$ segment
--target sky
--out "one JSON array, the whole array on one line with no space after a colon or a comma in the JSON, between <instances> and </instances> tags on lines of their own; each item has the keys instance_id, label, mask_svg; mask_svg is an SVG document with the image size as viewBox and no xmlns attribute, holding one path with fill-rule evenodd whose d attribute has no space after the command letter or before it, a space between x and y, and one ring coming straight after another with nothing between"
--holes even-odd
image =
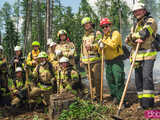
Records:
<instances>
[{"instance_id":1,"label":"sky","mask_svg":"<svg viewBox=\"0 0 160 120\"><path fill-rule=\"evenodd\" d=\"M65 6L71 6L73 10L73 12L76 12L74 13L78 12L79 7L81 0L61 0L62 5ZM2 7L5 2L9 2L11 5L15 3L14 2L17 0L0 0L0 9Z\"/></svg>"}]
</instances>

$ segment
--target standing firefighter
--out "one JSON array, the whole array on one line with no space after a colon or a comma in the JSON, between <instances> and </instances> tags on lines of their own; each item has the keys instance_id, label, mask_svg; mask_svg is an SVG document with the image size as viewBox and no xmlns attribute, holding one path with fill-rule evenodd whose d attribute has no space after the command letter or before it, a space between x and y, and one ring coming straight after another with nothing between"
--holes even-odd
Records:
<instances>
[{"instance_id":1,"label":"standing firefighter","mask_svg":"<svg viewBox=\"0 0 160 120\"><path fill-rule=\"evenodd\" d=\"M8 96L9 91L8 86L8 80L7 75L8 77L7 73L8 75L7 63L5 58L3 54L3 48L1 44L0 47L0 100L2 100L2 97Z\"/></svg>"},{"instance_id":2,"label":"standing firefighter","mask_svg":"<svg viewBox=\"0 0 160 120\"><path fill-rule=\"evenodd\" d=\"M125 42L132 47L132 50L131 63L133 58L137 43L141 44L140 45L140 47L136 57L135 68L135 81L138 97L140 102L140 106L137 108L142 108L146 109L154 106L154 93L153 74L153 69L155 58L156 60L157 51L153 48L152 43L154 41L154 37L153 37L156 33L157 29L157 25L154 19L154 18L151 17L149 12L145 9L144 4L140 3L136 3L133 8L133 12L134 16L137 20L136 24L132 27L131 32L126 39Z\"/></svg>"},{"instance_id":3,"label":"standing firefighter","mask_svg":"<svg viewBox=\"0 0 160 120\"><path fill-rule=\"evenodd\" d=\"M52 39L50 38L48 38L47 41L47 54L50 54L50 48L51 50L50 44L52 43Z\"/></svg>"},{"instance_id":4,"label":"standing firefighter","mask_svg":"<svg viewBox=\"0 0 160 120\"><path fill-rule=\"evenodd\" d=\"M115 104L119 103L124 89L125 74L124 71L124 64L122 58L123 52L122 47L122 43L121 36L119 32L115 30L116 31L112 31L111 26L112 28L112 22L107 18L103 18L100 22L100 27L103 29L104 35L103 39L99 42L99 47L100 45L101 50L104 49L104 53L106 65L106 76L108 83L108 85L110 89L110 93L113 98L113 103Z\"/></svg>"},{"instance_id":5,"label":"standing firefighter","mask_svg":"<svg viewBox=\"0 0 160 120\"><path fill-rule=\"evenodd\" d=\"M38 58L40 62L36 67L33 72L34 80L35 80L34 82L34 86L29 94L30 96L30 98L39 97L37 96L44 95L46 98L46 94L47 94L47 98L50 93L54 92L52 91L56 89L56 85L54 84L55 82L55 73L54 73L55 71L51 63L49 62L48 61L48 54L47 56L46 52L40 52L40 55L39 53Z\"/></svg>"},{"instance_id":6,"label":"standing firefighter","mask_svg":"<svg viewBox=\"0 0 160 120\"><path fill-rule=\"evenodd\" d=\"M26 81L25 76L24 72L23 74L23 69L21 67L17 67L15 71L15 75L16 73L14 80L13 78L13 83L11 88L11 92L13 97L11 104L13 108L21 104L20 103L20 102L25 101L27 98L27 88L25 86Z\"/></svg>"},{"instance_id":7,"label":"standing firefighter","mask_svg":"<svg viewBox=\"0 0 160 120\"><path fill-rule=\"evenodd\" d=\"M17 46L14 48L15 54L15 55L12 59L10 63L11 63L11 71L12 69L11 75L13 79L15 76L15 71L16 67L19 67L24 68L24 60L25 60L22 54L22 50L21 46Z\"/></svg>"},{"instance_id":8,"label":"standing firefighter","mask_svg":"<svg viewBox=\"0 0 160 120\"><path fill-rule=\"evenodd\" d=\"M26 63L27 63L28 66L32 68L30 69L33 70L36 66L38 63L37 58L40 52L39 48L40 50L40 43L37 41L33 41L32 44L33 50L28 54Z\"/></svg>"},{"instance_id":9,"label":"standing firefighter","mask_svg":"<svg viewBox=\"0 0 160 120\"><path fill-rule=\"evenodd\" d=\"M59 40L59 45L58 43L55 49L56 56L57 56L59 60L62 56L68 57L66 58L69 58L71 64L74 65L75 65L75 59L77 55L76 53L75 46L72 41L71 43L67 35L67 31L65 30L59 30L57 34L57 36Z\"/></svg>"},{"instance_id":10,"label":"standing firefighter","mask_svg":"<svg viewBox=\"0 0 160 120\"><path fill-rule=\"evenodd\" d=\"M50 45L50 52L48 57L49 61L50 62L51 62L54 68L57 69L58 67L58 62L56 58L55 52L55 48L57 44L55 42L51 42Z\"/></svg>"},{"instance_id":11,"label":"standing firefighter","mask_svg":"<svg viewBox=\"0 0 160 120\"><path fill-rule=\"evenodd\" d=\"M74 94L78 93L75 91L79 89L80 87L81 89L81 83L79 73L74 69L72 65L70 65L69 59L65 57L61 57L59 61L60 67L57 74L57 82L58 92L60 93L69 91L73 93Z\"/></svg>"},{"instance_id":12,"label":"standing firefighter","mask_svg":"<svg viewBox=\"0 0 160 120\"><path fill-rule=\"evenodd\" d=\"M91 79L90 85L91 97L93 97L95 99L99 99L100 93L100 88L101 74L101 70L100 65L101 67L100 60L100 56L98 52L98 43L99 35L101 38L101 33L100 35L98 31L96 33L94 30L94 26L89 17L86 17L82 19L81 23L83 26L85 30L85 33L82 39L81 52L81 59L80 57L81 66L83 66L84 64L85 70L88 74L88 78Z\"/></svg>"}]
</instances>

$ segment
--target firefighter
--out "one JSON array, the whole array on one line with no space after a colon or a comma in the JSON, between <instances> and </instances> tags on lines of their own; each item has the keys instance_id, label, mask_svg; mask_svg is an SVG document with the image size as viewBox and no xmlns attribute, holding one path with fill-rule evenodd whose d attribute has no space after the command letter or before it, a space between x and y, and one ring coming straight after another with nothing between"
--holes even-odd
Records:
<instances>
[{"instance_id":1,"label":"firefighter","mask_svg":"<svg viewBox=\"0 0 160 120\"><path fill-rule=\"evenodd\" d=\"M111 96L113 99L113 104L118 104L120 101L124 88L125 75L124 70L124 64L122 58L123 53L122 44L121 36L119 32L117 30L113 31L112 30L112 22L107 18L103 18L100 22L100 26L103 30L104 35L102 40L99 41L99 47L101 48L100 50L104 49L104 57L106 65L106 77L110 91Z\"/></svg>"},{"instance_id":2,"label":"firefighter","mask_svg":"<svg viewBox=\"0 0 160 120\"><path fill-rule=\"evenodd\" d=\"M27 89L25 85L26 83L25 75L23 71L22 67L17 67L15 71L16 76L15 77L13 80L13 83L11 87L11 93L13 97L13 98L11 102L11 104L13 108L21 104L20 103L20 102L25 101L27 98Z\"/></svg>"},{"instance_id":3,"label":"firefighter","mask_svg":"<svg viewBox=\"0 0 160 120\"><path fill-rule=\"evenodd\" d=\"M40 43L37 41L33 41L32 44L33 50L28 54L26 62L27 64L27 66L31 67L31 71L33 71L33 70L36 66L38 63L38 62L37 58L40 52Z\"/></svg>"},{"instance_id":4,"label":"firefighter","mask_svg":"<svg viewBox=\"0 0 160 120\"><path fill-rule=\"evenodd\" d=\"M126 38L125 42L130 46L132 47L132 50L131 63L133 58L137 43L140 43L140 47L136 57L135 68L135 82L138 96L140 104L141 105L137 107L141 109L141 108L145 109L152 108L154 105L154 93L153 74L153 68L157 53L157 52L152 45L153 40L154 42L154 37L157 31L157 24L154 18L150 16L150 14L142 3L136 3L133 7L133 14L136 19L137 20L135 25L131 28L131 32L130 33Z\"/></svg>"},{"instance_id":5,"label":"firefighter","mask_svg":"<svg viewBox=\"0 0 160 120\"><path fill-rule=\"evenodd\" d=\"M89 17L84 17L81 22L81 24L84 28L85 29L85 33L82 39L81 52L80 62L80 66L84 66L86 73L91 73L91 79L92 85L93 99L98 100L100 95L100 90L101 74L101 70L100 66L101 66L100 60L100 56L98 52L98 41L101 36L101 33L98 31L94 31L94 25ZM90 72L88 69L88 64L90 64Z\"/></svg>"},{"instance_id":6,"label":"firefighter","mask_svg":"<svg viewBox=\"0 0 160 120\"><path fill-rule=\"evenodd\" d=\"M33 72L34 80L34 86L32 86L31 91L29 94L31 99L33 99L39 96L44 95L44 98L47 93L47 96L53 92L55 91L52 91L58 89L56 88L55 73L54 73L55 71L52 65L48 60L48 54L47 56L46 52L40 52L38 56L38 58L40 62L36 67Z\"/></svg>"},{"instance_id":7,"label":"firefighter","mask_svg":"<svg viewBox=\"0 0 160 120\"><path fill-rule=\"evenodd\" d=\"M48 38L47 41L47 54L50 54L50 44L52 43L52 39L50 38Z\"/></svg>"},{"instance_id":8,"label":"firefighter","mask_svg":"<svg viewBox=\"0 0 160 120\"><path fill-rule=\"evenodd\" d=\"M11 69L12 73L11 71L12 80L15 76L13 75L15 75L15 71L16 67L19 67L24 68L24 61L25 63L24 59L25 60L22 53L22 49L21 46L17 46L14 48L15 54L16 55L12 58L10 64L11 62Z\"/></svg>"},{"instance_id":9,"label":"firefighter","mask_svg":"<svg viewBox=\"0 0 160 120\"><path fill-rule=\"evenodd\" d=\"M76 69L72 67L74 66L70 65L70 62L68 58L63 56L64 57L61 57L59 61L60 67L57 74L57 85L58 91L59 93L68 92L68 91L72 93L73 94L77 94L77 90L81 88L81 85L80 76Z\"/></svg>"},{"instance_id":10,"label":"firefighter","mask_svg":"<svg viewBox=\"0 0 160 120\"><path fill-rule=\"evenodd\" d=\"M55 48L57 44L55 42L51 42L50 45L50 52L48 56L49 62L51 62L53 66L55 69L56 70L58 66L58 62L56 58L55 52Z\"/></svg>"},{"instance_id":11,"label":"firefighter","mask_svg":"<svg viewBox=\"0 0 160 120\"><path fill-rule=\"evenodd\" d=\"M75 63L75 59L77 55L76 53L75 46L73 42L70 42L70 41L67 35L67 31L62 29L63 30L59 30L57 34L57 36L59 40L59 42L56 47L55 50L56 55L59 60L62 56L68 57L70 61L70 62L74 67Z\"/></svg>"},{"instance_id":12,"label":"firefighter","mask_svg":"<svg viewBox=\"0 0 160 120\"><path fill-rule=\"evenodd\" d=\"M0 100L2 103L3 99L4 98L9 95L8 82L8 72L7 63L6 59L3 54L3 47L4 46L0 45ZM5 101L4 102L5 104Z\"/></svg>"}]
</instances>

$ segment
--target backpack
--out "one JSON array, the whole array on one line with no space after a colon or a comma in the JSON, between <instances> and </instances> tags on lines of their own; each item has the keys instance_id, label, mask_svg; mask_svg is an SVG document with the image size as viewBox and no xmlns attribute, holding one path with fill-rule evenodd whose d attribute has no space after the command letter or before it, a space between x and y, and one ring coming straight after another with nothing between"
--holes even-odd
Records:
<instances>
[{"instance_id":1,"label":"backpack","mask_svg":"<svg viewBox=\"0 0 160 120\"><path fill-rule=\"evenodd\" d=\"M129 59L130 55L130 52L128 48L124 45L122 45L122 47L124 54L122 56L122 60L124 60Z\"/></svg>"},{"instance_id":2,"label":"backpack","mask_svg":"<svg viewBox=\"0 0 160 120\"><path fill-rule=\"evenodd\" d=\"M152 43L153 48L155 48L159 53L160 49L160 34L156 33L158 34L152 36L155 38L153 42Z\"/></svg>"},{"instance_id":3,"label":"backpack","mask_svg":"<svg viewBox=\"0 0 160 120\"><path fill-rule=\"evenodd\" d=\"M124 60L129 59L130 55L130 51L129 50L126 46L127 45L122 45L123 55L120 56L121 60ZM119 52L120 47L121 48L120 44L117 48L117 52ZM113 30L110 35L111 39L112 37Z\"/></svg>"}]
</instances>

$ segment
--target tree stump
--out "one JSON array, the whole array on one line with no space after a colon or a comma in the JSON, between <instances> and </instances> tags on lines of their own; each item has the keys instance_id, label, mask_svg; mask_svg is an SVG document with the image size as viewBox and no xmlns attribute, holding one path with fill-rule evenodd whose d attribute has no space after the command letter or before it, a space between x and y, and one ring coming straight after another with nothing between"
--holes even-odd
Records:
<instances>
[{"instance_id":1,"label":"tree stump","mask_svg":"<svg viewBox=\"0 0 160 120\"><path fill-rule=\"evenodd\" d=\"M75 101L75 96L73 94L69 93L64 92L66 93L56 94L50 95L50 102L49 109L49 113L48 117L49 115L49 120L54 120L58 119L59 114L63 111L61 110L68 109L69 105Z\"/></svg>"}]
</instances>

